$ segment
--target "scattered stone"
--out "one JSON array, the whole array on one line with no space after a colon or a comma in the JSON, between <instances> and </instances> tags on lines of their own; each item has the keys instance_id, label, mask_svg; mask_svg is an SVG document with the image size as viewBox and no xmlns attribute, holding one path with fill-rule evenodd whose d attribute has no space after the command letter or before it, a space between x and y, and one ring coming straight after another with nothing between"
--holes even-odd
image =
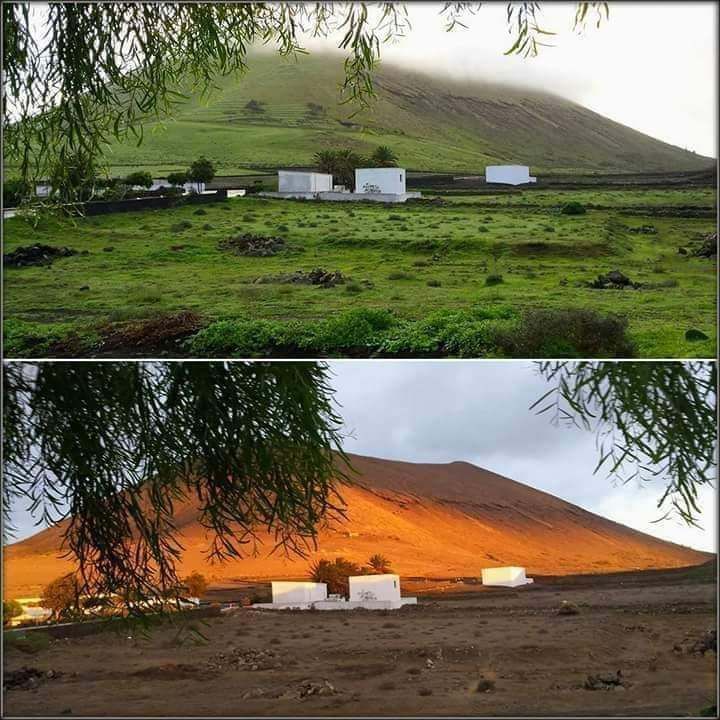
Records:
<instances>
[{"instance_id":1,"label":"scattered stone","mask_svg":"<svg viewBox=\"0 0 720 720\"><path fill-rule=\"evenodd\" d=\"M227 668L244 671L276 670L288 665L294 665L295 661L285 657L281 663L279 655L271 650L243 650L236 648L229 651L216 654L207 661L207 666L214 670L222 670Z\"/></svg>"},{"instance_id":2,"label":"scattered stone","mask_svg":"<svg viewBox=\"0 0 720 720\"><path fill-rule=\"evenodd\" d=\"M435 664L433 660L429 658L427 658L426 661L426 669L433 669L435 666Z\"/></svg>"},{"instance_id":3,"label":"scattered stone","mask_svg":"<svg viewBox=\"0 0 720 720\"><path fill-rule=\"evenodd\" d=\"M600 275L593 281L586 283L586 286L595 289L623 289L628 287L639 288L641 284L632 282L626 275L618 270L614 270L604 275Z\"/></svg>"},{"instance_id":4,"label":"scattered stone","mask_svg":"<svg viewBox=\"0 0 720 720\"><path fill-rule=\"evenodd\" d=\"M606 673L594 675L588 675L583 686L587 690L612 690L625 685L621 670L619 670L615 673Z\"/></svg>"},{"instance_id":5,"label":"scattered stone","mask_svg":"<svg viewBox=\"0 0 720 720\"><path fill-rule=\"evenodd\" d=\"M678 254L685 255L689 254L688 253L688 250L684 247L680 246L678 249Z\"/></svg>"},{"instance_id":6,"label":"scattered stone","mask_svg":"<svg viewBox=\"0 0 720 720\"><path fill-rule=\"evenodd\" d=\"M227 250L239 255L250 256L258 256L263 257L276 255L280 252L287 250L287 245L285 239L278 237L268 237L246 233L235 237L229 238L219 243L219 248L223 250Z\"/></svg>"},{"instance_id":7,"label":"scattered stone","mask_svg":"<svg viewBox=\"0 0 720 720\"><path fill-rule=\"evenodd\" d=\"M717 232L713 232L703 236L701 243L698 247L693 249L692 256L709 258L717 256Z\"/></svg>"},{"instance_id":8,"label":"scattered stone","mask_svg":"<svg viewBox=\"0 0 720 720\"><path fill-rule=\"evenodd\" d=\"M692 342L707 340L708 336L703 332L694 328L686 330L685 337L686 340Z\"/></svg>"},{"instance_id":9,"label":"scattered stone","mask_svg":"<svg viewBox=\"0 0 720 720\"><path fill-rule=\"evenodd\" d=\"M577 615L580 611L577 605L568 601L563 600L556 614L561 615Z\"/></svg>"},{"instance_id":10,"label":"scattered stone","mask_svg":"<svg viewBox=\"0 0 720 720\"><path fill-rule=\"evenodd\" d=\"M7 690L14 689L30 690L38 688L42 679L56 679L62 675L60 671L49 670L45 672L35 667L23 666L18 670L5 672L3 680L3 688Z\"/></svg>"},{"instance_id":11,"label":"scattered stone","mask_svg":"<svg viewBox=\"0 0 720 720\"><path fill-rule=\"evenodd\" d=\"M686 637L683 643L673 645L673 651L677 653L682 653L698 655L705 655L707 651L717 652L716 635L716 630L708 630L699 637L694 639Z\"/></svg>"},{"instance_id":12,"label":"scattered stone","mask_svg":"<svg viewBox=\"0 0 720 720\"><path fill-rule=\"evenodd\" d=\"M631 233L642 234L657 234L657 230L655 226L651 225L642 225L635 227L630 227L629 230Z\"/></svg>"},{"instance_id":13,"label":"scattered stone","mask_svg":"<svg viewBox=\"0 0 720 720\"><path fill-rule=\"evenodd\" d=\"M90 290L90 286L88 285L84 285L79 288L80 291L86 291Z\"/></svg>"},{"instance_id":14,"label":"scattered stone","mask_svg":"<svg viewBox=\"0 0 720 720\"><path fill-rule=\"evenodd\" d=\"M175 251L176 252L184 250L186 246L184 245L171 245L170 248L171 251Z\"/></svg>"},{"instance_id":15,"label":"scattered stone","mask_svg":"<svg viewBox=\"0 0 720 720\"><path fill-rule=\"evenodd\" d=\"M261 688L252 688L241 695L241 699L254 699L259 698L265 696L265 691Z\"/></svg>"},{"instance_id":16,"label":"scattered stone","mask_svg":"<svg viewBox=\"0 0 720 720\"><path fill-rule=\"evenodd\" d=\"M113 247L115 246L108 246L103 248L103 252L113 252L115 248Z\"/></svg>"},{"instance_id":17,"label":"scattered stone","mask_svg":"<svg viewBox=\"0 0 720 720\"><path fill-rule=\"evenodd\" d=\"M274 276L262 276L256 279L255 283L262 284L269 283L292 284L308 284L320 286L326 288L333 287L338 284L344 284L345 280L344 276L339 270L335 271L327 271L321 268L316 268L308 272L300 270L293 273Z\"/></svg>"},{"instance_id":18,"label":"scattered stone","mask_svg":"<svg viewBox=\"0 0 720 720\"><path fill-rule=\"evenodd\" d=\"M475 692L480 693L487 693L492 692L495 688L495 681L491 679L485 678L482 674L479 679L475 685Z\"/></svg>"},{"instance_id":19,"label":"scattered stone","mask_svg":"<svg viewBox=\"0 0 720 720\"><path fill-rule=\"evenodd\" d=\"M418 691L418 695L423 696L431 696L433 693L432 689L428 688L420 688Z\"/></svg>"},{"instance_id":20,"label":"scattered stone","mask_svg":"<svg viewBox=\"0 0 720 720\"><path fill-rule=\"evenodd\" d=\"M3 254L3 265L9 267L19 267L43 265L50 265L56 259L63 257L67 257L78 254L76 250L66 247L56 247L39 243L29 246L22 246L9 253Z\"/></svg>"},{"instance_id":21,"label":"scattered stone","mask_svg":"<svg viewBox=\"0 0 720 720\"><path fill-rule=\"evenodd\" d=\"M298 687L298 697L301 699L312 696L327 696L336 694L337 692L334 686L327 680L323 680L322 682L305 681Z\"/></svg>"}]
</instances>

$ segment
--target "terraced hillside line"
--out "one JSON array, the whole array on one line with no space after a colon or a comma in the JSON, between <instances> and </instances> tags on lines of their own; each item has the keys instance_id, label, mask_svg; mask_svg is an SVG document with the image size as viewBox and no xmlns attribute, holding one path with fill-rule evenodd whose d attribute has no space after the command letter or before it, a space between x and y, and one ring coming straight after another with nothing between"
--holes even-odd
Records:
<instances>
[{"instance_id":1,"label":"terraced hillside line","mask_svg":"<svg viewBox=\"0 0 720 720\"><path fill-rule=\"evenodd\" d=\"M113 145L108 154L109 163L148 168L186 167L188 161L202 154L213 160L221 174L228 169L251 166L309 166L316 151L333 147L347 147L368 156L378 144L392 146L407 169L482 173L486 165L516 161L518 148L523 148L523 163L531 165L535 173L612 173L667 172L702 170L713 166L715 161L656 140L557 96L480 82L464 83L408 71L383 63L376 73L377 98L370 111L353 115L357 108L344 105L339 91L343 78L342 56L314 53L295 62L266 54L253 54L248 58L249 72L242 77L217 78L218 91L208 101L196 95L176 107L172 122L149 128L140 147L131 142ZM258 103L258 112L247 109L252 100ZM312 108L323 107L320 117Z\"/></svg>"}]
</instances>

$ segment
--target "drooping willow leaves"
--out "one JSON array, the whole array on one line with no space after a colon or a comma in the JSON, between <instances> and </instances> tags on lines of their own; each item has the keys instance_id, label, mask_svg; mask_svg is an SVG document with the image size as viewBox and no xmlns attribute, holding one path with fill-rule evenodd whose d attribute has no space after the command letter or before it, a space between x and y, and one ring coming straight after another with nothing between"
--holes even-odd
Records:
<instances>
[{"instance_id":1,"label":"drooping willow leaves","mask_svg":"<svg viewBox=\"0 0 720 720\"><path fill-rule=\"evenodd\" d=\"M76 158L98 159L111 138L142 140L144 123L170 115L175 103L192 90L211 91L215 77L246 71L248 50L256 44L272 45L284 57L304 52L303 37L326 37L339 32L339 46L346 54L343 90L346 100L363 109L374 95L373 77L383 46L412 30L404 3L164 3L76 3L52 2L45 6L3 2L3 41L5 157L18 164L23 181L53 176L54 188L65 188L65 199L71 199L76 173L69 171L66 178L57 170L76 164ZM535 2L508 3L508 26L512 37L509 53L536 55L542 38L551 34L539 24L540 5ZM464 26L463 19L477 12L480 3L448 2L441 7L440 18L448 31ZM583 28L592 9L598 22L608 14L607 2L581 2L576 5L574 27Z\"/></svg>"},{"instance_id":2,"label":"drooping willow leaves","mask_svg":"<svg viewBox=\"0 0 720 720\"><path fill-rule=\"evenodd\" d=\"M666 511L660 519L676 514L689 524L696 524L701 510L698 504L698 494L701 488L713 485L717 460L716 428L717 372L715 362L538 362L539 372L553 387L531 406L539 413L550 414L553 422L575 425L595 432L599 457L595 472L605 469L610 479L625 483L635 479L640 482L661 481L666 485L657 507Z\"/></svg>"},{"instance_id":3,"label":"drooping willow leaves","mask_svg":"<svg viewBox=\"0 0 720 720\"><path fill-rule=\"evenodd\" d=\"M9 363L4 366L4 519L16 503L24 503L47 524L65 520L64 548L77 564L84 595L119 594L128 599L167 596L180 585L175 566L182 550L174 522L174 510L186 500L199 510L200 523L209 531L208 555L211 562L253 553L260 529L274 534L277 547L300 554L310 547L323 524L343 514L338 484L350 480L352 471L341 449L340 418L336 413L326 368L316 363L170 362L82 362L37 364Z\"/></svg>"}]
</instances>

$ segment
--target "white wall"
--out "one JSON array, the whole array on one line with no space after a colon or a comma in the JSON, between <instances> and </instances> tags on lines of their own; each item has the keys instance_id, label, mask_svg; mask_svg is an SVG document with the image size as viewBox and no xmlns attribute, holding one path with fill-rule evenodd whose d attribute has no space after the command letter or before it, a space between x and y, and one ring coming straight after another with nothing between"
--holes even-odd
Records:
<instances>
[{"instance_id":1,"label":"white wall","mask_svg":"<svg viewBox=\"0 0 720 720\"><path fill-rule=\"evenodd\" d=\"M486 166L486 182L515 185L525 184L536 181L536 178L529 176L529 166L515 165L500 165L496 166Z\"/></svg>"},{"instance_id":2,"label":"white wall","mask_svg":"<svg viewBox=\"0 0 720 720\"><path fill-rule=\"evenodd\" d=\"M350 601L355 602L366 600L371 600L400 602L400 580L398 575L392 574L383 574L381 575L353 576L349 577Z\"/></svg>"},{"instance_id":3,"label":"white wall","mask_svg":"<svg viewBox=\"0 0 720 720\"><path fill-rule=\"evenodd\" d=\"M355 170L355 193L378 193L401 194L406 193L406 173L404 169L400 168L360 168Z\"/></svg>"},{"instance_id":4,"label":"white wall","mask_svg":"<svg viewBox=\"0 0 720 720\"><path fill-rule=\"evenodd\" d=\"M327 585L324 583L320 583L296 581L274 581L271 583L273 603L306 603L324 600L327 598Z\"/></svg>"},{"instance_id":5,"label":"white wall","mask_svg":"<svg viewBox=\"0 0 720 720\"><path fill-rule=\"evenodd\" d=\"M525 568L513 566L508 567L490 568L481 569L483 585L513 587L523 585L528 583L525 572Z\"/></svg>"},{"instance_id":6,"label":"white wall","mask_svg":"<svg viewBox=\"0 0 720 720\"><path fill-rule=\"evenodd\" d=\"M279 170L278 173L278 192L312 192L331 191L333 188L333 180L332 175L328 174L310 172L288 171Z\"/></svg>"}]
</instances>

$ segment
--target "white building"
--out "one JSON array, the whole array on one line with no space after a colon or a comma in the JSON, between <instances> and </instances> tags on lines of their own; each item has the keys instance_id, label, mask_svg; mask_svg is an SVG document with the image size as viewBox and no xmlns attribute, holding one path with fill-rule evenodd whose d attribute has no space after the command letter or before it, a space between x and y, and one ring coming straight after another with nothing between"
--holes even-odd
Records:
<instances>
[{"instance_id":1,"label":"white building","mask_svg":"<svg viewBox=\"0 0 720 720\"><path fill-rule=\"evenodd\" d=\"M481 569L482 579L482 584L487 586L516 587L533 583L533 579L526 576L524 567L509 566L507 567L487 568Z\"/></svg>"},{"instance_id":2,"label":"white building","mask_svg":"<svg viewBox=\"0 0 720 720\"><path fill-rule=\"evenodd\" d=\"M274 581L271 583L272 593L272 600L273 604L286 605L295 605L299 606L311 604L316 601L321 601L327 599L327 585L323 583L296 581Z\"/></svg>"},{"instance_id":3,"label":"white building","mask_svg":"<svg viewBox=\"0 0 720 720\"><path fill-rule=\"evenodd\" d=\"M487 183L518 185L527 184L536 182L536 177L529 175L529 167L520 165L500 165L496 166L486 166L485 178Z\"/></svg>"},{"instance_id":4,"label":"white building","mask_svg":"<svg viewBox=\"0 0 720 720\"><path fill-rule=\"evenodd\" d=\"M402 195L406 193L406 173L404 169L398 168L359 168L355 170L355 193L360 194L371 194L376 193L381 194Z\"/></svg>"},{"instance_id":5,"label":"white building","mask_svg":"<svg viewBox=\"0 0 720 720\"><path fill-rule=\"evenodd\" d=\"M280 170L278 173L278 192L285 193L308 193L327 192L333 190L333 178L331 174L326 174L314 172L307 172Z\"/></svg>"},{"instance_id":6,"label":"white building","mask_svg":"<svg viewBox=\"0 0 720 720\"><path fill-rule=\"evenodd\" d=\"M400 597L400 576L392 574L376 575L352 576L348 578L350 599L337 596L327 596L327 584L308 582L272 582L272 603L254 603L253 608L274 610L295 609L336 610L350 610L360 608L370 610L385 610L400 609L403 605L417 604L417 597Z\"/></svg>"}]
</instances>

